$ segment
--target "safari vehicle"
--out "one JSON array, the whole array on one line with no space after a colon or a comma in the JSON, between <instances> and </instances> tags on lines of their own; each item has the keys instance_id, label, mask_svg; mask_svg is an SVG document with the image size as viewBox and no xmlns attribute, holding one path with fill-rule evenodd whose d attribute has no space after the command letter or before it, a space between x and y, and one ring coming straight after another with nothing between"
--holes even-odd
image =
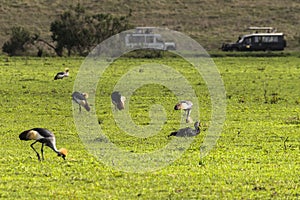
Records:
<instances>
[{"instance_id":1,"label":"safari vehicle","mask_svg":"<svg viewBox=\"0 0 300 200\"><path fill-rule=\"evenodd\" d=\"M255 32L250 34L244 35L238 39L236 43L232 43L222 44L221 50L225 51L268 51L283 50L286 46L286 41L284 38L284 34L282 33L276 33L276 29L272 27L250 27L247 29L252 30L256 30ZM267 32L258 32L262 30L264 30Z\"/></svg>"},{"instance_id":2,"label":"safari vehicle","mask_svg":"<svg viewBox=\"0 0 300 200\"><path fill-rule=\"evenodd\" d=\"M167 42L163 40L162 35L158 33L154 33L154 27L136 27L134 32L126 34L125 39L125 43L127 47L136 48L148 48L164 50L176 50L176 44L173 42Z\"/></svg>"}]
</instances>

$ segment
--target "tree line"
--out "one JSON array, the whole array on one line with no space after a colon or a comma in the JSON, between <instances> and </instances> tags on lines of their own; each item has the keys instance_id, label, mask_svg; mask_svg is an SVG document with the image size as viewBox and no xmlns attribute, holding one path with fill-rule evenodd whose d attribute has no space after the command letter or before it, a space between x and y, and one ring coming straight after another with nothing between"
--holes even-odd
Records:
<instances>
[{"instance_id":1,"label":"tree line","mask_svg":"<svg viewBox=\"0 0 300 200\"><path fill-rule=\"evenodd\" d=\"M19 55L25 52L26 50L25 46L29 44L34 45L38 42L40 42L52 49L53 49L57 56L62 56L66 53L69 57L73 54L84 56L88 54L95 46L111 36L133 27L131 26L128 19L131 15L131 9L128 14L129 15L119 17L108 14L97 14L91 15L87 14L85 8L78 4L74 7L72 6L51 23L50 28L52 41L47 41L39 36L39 34L31 34L29 31L22 27L18 26L12 28L10 39L3 44L2 51L11 56ZM43 52L43 48L39 48L37 54L38 56L42 56Z\"/></svg>"}]
</instances>

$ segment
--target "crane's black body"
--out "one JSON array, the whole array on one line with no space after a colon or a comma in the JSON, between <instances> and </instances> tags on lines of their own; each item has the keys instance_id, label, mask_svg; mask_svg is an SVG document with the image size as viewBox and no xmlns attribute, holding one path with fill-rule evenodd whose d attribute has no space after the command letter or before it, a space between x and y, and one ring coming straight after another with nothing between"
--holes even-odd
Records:
<instances>
[{"instance_id":1,"label":"crane's black body","mask_svg":"<svg viewBox=\"0 0 300 200\"><path fill-rule=\"evenodd\" d=\"M118 110L123 110L125 107L125 100L126 98L119 93L121 92L116 91L112 93L111 96L112 102L115 106L115 109Z\"/></svg>"},{"instance_id":2,"label":"crane's black body","mask_svg":"<svg viewBox=\"0 0 300 200\"><path fill-rule=\"evenodd\" d=\"M68 68L63 72L58 72L54 78L54 80L63 79L64 77L68 77L69 75L69 69Z\"/></svg>"},{"instance_id":3,"label":"crane's black body","mask_svg":"<svg viewBox=\"0 0 300 200\"><path fill-rule=\"evenodd\" d=\"M180 101L178 104L177 104L174 106L174 110L184 110L186 114L186 123L188 123L192 121L190 117L190 115L193 104L191 101L185 100Z\"/></svg>"},{"instance_id":4,"label":"crane's black body","mask_svg":"<svg viewBox=\"0 0 300 200\"><path fill-rule=\"evenodd\" d=\"M49 147L55 152L56 152L58 156L61 156L64 160L66 156L66 149L64 149L58 150L56 147L56 142L55 135L50 131L46 129L42 128L34 128L22 132L19 136L19 139L27 141L28 140L36 140L29 146L36 152L39 162L41 159L41 158L39 154L33 146L34 144L38 142L42 143L41 152L42 156L42 160L44 160L44 154L43 149L45 145Z\"/></svg>"},{"instance_id":5,"label":"crane's black body","mask_svg":"<svg viewBox=\"0 0 300 200\"><path fill-rule=\"evenodd\" d=\"M197 136L200 132L200 123L198 120L194 125L195 129L193 129L189 127L181 129L177 130L179 131L172 132L169 136L170 138L170 136L183 137L192 137Z\"/></svg>"},{"instance_id":6,"label":"crane's black body","mask_svg":"<svg viewBox=\"0 0 300 200\"><path fill-rule=\"evenodd\" d=\"M86 98L87 96L87 94L86 93L74 92L73 91L72 97L73 101L77 103L78 105L79 103L79 110L81 113L81 106L82 106L88 111L90 111L90 108Z\"/></svg>"}]
</instances>

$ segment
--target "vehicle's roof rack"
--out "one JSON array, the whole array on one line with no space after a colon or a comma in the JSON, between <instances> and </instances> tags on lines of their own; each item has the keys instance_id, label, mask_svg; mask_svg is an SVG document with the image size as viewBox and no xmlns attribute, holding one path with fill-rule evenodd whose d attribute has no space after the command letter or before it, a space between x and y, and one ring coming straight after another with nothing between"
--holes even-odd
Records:
<instances>
[{"instance_id":1,"label":"vehicle's roof rack","mask_svg":"<svg viewBox=\"0 0 300 200\"><path fill-rule=\"evenodd\" d=\"M257 34L259 30L260 31L264 30L268 33L275 33L277 31L276 28L270 27L260 27L250 26L252 27L248 27L248 30L256 31Z\"/></svg>"},{"instance_id":2,"label":"vehicle's roof rack","mask_svg":"<svg viewBox=\"0 0 300 200\"><path fill-rule=\"evenodd\" d=\"M155 28L156 27L136 27L135 29L135 33L142 33L147 34L148 33L152 33Z\"/></svg>"}]
</instances>

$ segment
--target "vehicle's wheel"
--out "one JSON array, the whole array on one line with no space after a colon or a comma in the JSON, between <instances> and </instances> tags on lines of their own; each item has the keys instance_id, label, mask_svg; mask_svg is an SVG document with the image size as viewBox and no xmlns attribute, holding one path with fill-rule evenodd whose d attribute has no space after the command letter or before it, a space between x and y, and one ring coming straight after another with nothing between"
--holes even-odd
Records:
<instances>
[{"instance_id":1,"label":"vehicle's wheel","mask_svg":"<svg viewBox=\"0 0 300 200\"><path fill-rule=\"evenodd\" d=\"M175 47L171 46L169 46L168 45L167 50L176 50Z\"/></svg>"},{"instance_id":2,"label":"vehicle's wheel","mask_svg":"<svg viewBox=\"0 0 300 200\"><path fill-rule=\"evenodd\" d=\"M265 51L269 53L269 52L273 51L269 48L266 48Z\"/></svg>"}]
</instances>

